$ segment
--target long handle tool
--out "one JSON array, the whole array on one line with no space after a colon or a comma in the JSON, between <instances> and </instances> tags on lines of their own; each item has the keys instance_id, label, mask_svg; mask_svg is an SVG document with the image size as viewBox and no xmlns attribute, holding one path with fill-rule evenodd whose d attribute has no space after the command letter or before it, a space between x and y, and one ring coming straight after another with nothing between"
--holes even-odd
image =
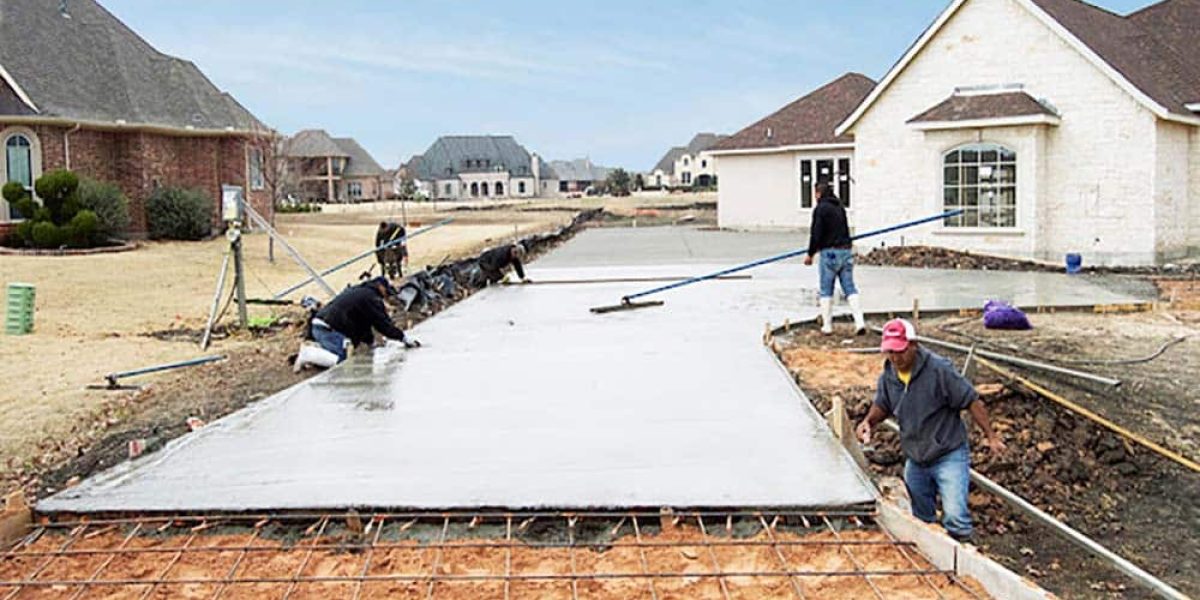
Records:
<instances>
[{"instance_id":1,"label":"long handle tool","mask_svg":"<svg viewBox=\"0 0 1200 600\"><path fill-rule=\"evenodd\" d=\"M663 301L634 302L638 299L688 285L721 277L760 266L807 254L809 249L805 248L762 259L709 274L695 277L622 297L621 304L590 308L591 312L599 314L664 305ZM852 236L851 241L856 241L931 222L946 219L963 213L962 208L932 216Z\"/></svg>"}]
</instances>

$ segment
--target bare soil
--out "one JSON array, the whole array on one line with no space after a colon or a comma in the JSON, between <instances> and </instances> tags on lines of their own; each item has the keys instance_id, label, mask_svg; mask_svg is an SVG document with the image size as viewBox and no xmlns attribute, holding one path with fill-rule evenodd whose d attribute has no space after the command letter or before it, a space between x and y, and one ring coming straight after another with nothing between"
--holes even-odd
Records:
<instances>
[{"instance_id":1,"label":"bare soil","mask_svg":"<svg viewBox=\"0 0 1200 600\"><path fill-rule=\"evenodd\" d=\"M839 539L860 545L839 546L833 533L779 530L770 535L760 529L738 540L754 542L828 542L821 544L768 546L705 546L705 540L730 539L723 531L701 533L696 526L682 525L641 533L641 541L664 546L638 548L629 524L604 545L571 549L528 545L520 540L510 546L502 539L474 536L451 538L443 549L390 531L381 536L379 549L309 550L311 544L362 544L365 537L345 531L297 540L295 531L262 530L190 534L174 529L162 534L115 527L82 537L69 546L74 550L139 550L143 553L79 554L55 558L43 567L36 580L63 582L54 587L25 587L16 598L69 598L81 588L73 583L95 576L97 581L134 580L148 583L96 586L87 598L136 598L149 591L149 598L211 598L221 590L223 580L263 578L276 581L233 583L223 590L224 597L237 598L293 598L437 598L455 600L510 597L528 599L579 598L746 599L797 597L793 585L799 586L805 598L860 598L874 595L862 576L811 576L795 578L753 575L786 571L822 572L895 571L933 568L911 548L906 554L887 544L861 545L865 542L888 542L886 535L874 529L842 530ZM881 575L870 578L886 598L972 598L967 586L979 597L987 597L974 581L955 582L941 576ZM45 558L17 556L0 556L0 582L24 579L41 566ZM64 534L46 534L20 552L57 552L69 541ZM355 577L398 578L359 582L288 582L294 578ZM151 550L185 547L204 551L145 553ZM429 580L431 576L478 579L465 581ZM16 588L0 586L0 594L8 594ZM241 547L268 549L242 553ZM738 575L713 577L716 571ZM516 576L506 586L505 574ZM572 582L572 574L583 576Z\"/></svg>"},{"instance_id":2,"label":"bare soil","mask_svg":"<svg viewBox=\"0 0 1200 600\"><path fill-rule=\"evenodd\" d=\"M1200 475L1128 441L1093 422L1026 391L1009 386L982 367L971 374L1009 451L994 458L983 448L980 431L972 429L974 468L1188 594L1200 594L1200 505ZM1195 415L1195 390L1200 384L1200 341L1188 338L1149 362L1122 365L1070 364L1073 368L1116 375L1126 382L1116 390L1100 389L1022 369L1021 374L1145 436L1196 460L1200 420ZM1120 361L1147 357L1175 337L1197 333L1173 313L1098 315L1061 313L1029 315L1035 328L1028 332L996 332L983 329L979 319L922 319L920 334L966 343L987 342L996 351L1064 361ZM1000 500L982 492L972 492L970 500L982 549L1005 565L1067 598L1151 597L1124 576L1008 508ZM782 359L821 410L827 410L833 396L842 396L856 422L867 414L883 359L879 355L846 353L842 339L822 337L806 328L782 338ZM895 434L878 430L867 455L877 475L901 476L903 460ZM878 342L874 336L852 340L853 346L870 346ZM964 356L931 348L960 364Z\"/></svg>"}]
</instances>

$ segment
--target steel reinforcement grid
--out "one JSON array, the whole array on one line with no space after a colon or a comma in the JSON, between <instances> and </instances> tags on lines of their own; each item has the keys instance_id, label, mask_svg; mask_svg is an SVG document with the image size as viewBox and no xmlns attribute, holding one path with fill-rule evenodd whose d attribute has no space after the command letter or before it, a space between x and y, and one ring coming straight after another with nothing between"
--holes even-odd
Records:
<instances>
[{"instance_id":1,"label":"steel reinforcement grid","mask_svg":"<svg viewBox=\"0 0 1200 600\"><path fill-rule=\"evenodd\" d=\"M458 584L488 584L487 597L520 597L516 587L533 583L561 585L563 598L599 597L589 585L617 582L636 586L638 596L659 600L673 586L711 582L714 597L732 599L748 581L774 580L792 598L824 597L808 585L814 581L855 580L867 597L887 598L887 579L901 577L918 582L918 598L980 597L980 592L956 578L953 572L930 567L912 543L899 541L877 524L870 509L792 512L752 511L738 512L462 512L179 515L41 520L24 539L0 556L0 599L112 596L137 598L168 597L182 586L191 586L189 597L232 598L248 586L259 586L255 597L293 598L304 586L325 586L323 597L361 598L370 586L405 584L405 597L470 597L448 593ZM621 569L593 557L616 551L637 566ZM718 557L740 552L762 553L770 562L724 561ZM541 553L531 568L514 566L514 553ZM797 560L797 552L834 552L833 560ZM472 568L452 568L454 553L471 553ZM317 569L314 556L333 557L341 569ZM656 554L667 550L690 561L652 560Z\"/></svg>"}]
</instances>

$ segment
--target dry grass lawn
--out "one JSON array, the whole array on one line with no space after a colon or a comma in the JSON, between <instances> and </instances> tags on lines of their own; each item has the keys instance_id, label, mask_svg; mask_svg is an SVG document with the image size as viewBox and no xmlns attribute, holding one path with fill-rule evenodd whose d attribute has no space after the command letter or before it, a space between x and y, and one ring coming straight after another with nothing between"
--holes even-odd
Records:
<instances>
[{"instance_id":1,"label":"dry grass lawn","mask_svg":"<svg viewBox=\"0 0 1200 600\"><path fill-rule=\"evenodd\" d=\"M0 392L0 470L21 465L44 467L50 457L38 460L46 441L69 435L73 428L95 416L112 393L84 390L85 385L100 382L107 373L201 356L197 344L156 339L145 334L172 328L202 328L206 322L219 268L228 245L224 238L195 243L150 243L133 252L79 257L0 257L0 285L18 281L35 284L37 293L35 333L25 336L0 336L0 377L5 383ZM570 212L466 211L436 212L430 206L408 209L409 222L427 224L452 216L456 222L417 238L410 245L410 268L416 269L451 256L462 256L514 237L559 226L574 216ZM276 226L313 266L321 270L373 246L375 227L381 218L401 218L399 208L391 204L336 207L334 212L308 215L279 215ZM266 298L307 276L278 246L274 263L267 261L268 236L254 233L245 239L247 292L251 298ZM335 290L351 282L374 261L369 259L328 278ZM219 353L236 345L254 343L251 339L235 337L215 343L208 353ZM251 306L252 314L269 314L269 308ZM294 296L321 292L312 285Z\"/></svg>"}]
</instances>

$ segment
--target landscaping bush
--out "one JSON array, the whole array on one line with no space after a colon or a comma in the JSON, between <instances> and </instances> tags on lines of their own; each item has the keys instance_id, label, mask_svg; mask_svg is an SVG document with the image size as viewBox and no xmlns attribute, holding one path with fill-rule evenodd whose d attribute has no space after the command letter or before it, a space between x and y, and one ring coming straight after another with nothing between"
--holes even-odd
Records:
<instances>
[{"instance_id":1,"label":"landscaping bush","mask_svg":"<svg viewBox=\"0 0 1200 600\"><path fill-rule=\"evenodd\" d=\"M80 210L64 228L68 244L74 247L84 248L96 246L101 242L99 231L99 219L96 213L90 210Z\"/></svg>"},{"instance_id":2,"label":"landscaping bush","mask_svg":"<svg viewBox=\"0 0 1200 600\"><path fill-rule=\"evenodd\" d=\"M38 221L33 224L31 236L33 244L39 248L53 249L61 247L65 240L64 230L50 221Z\"/></svg>"},{"instance_id":3,"label":"landscaping bush","mask_svg":"<svg viewBox=\"0 0 1200 600\"><path fill-rule=\"evenodd\" d=\"M113 184L85 178L80 181L77 193L78 204L81 210L91 211L97 219L96 228L92 238L102 243L110 239L123 239L130 224L128 201L117 186Z\"/></svg>"},{"instance_id":4,"label":"landscaping bush","mask_svg":"<svg viewBox=\"0 0 1200 600\"><path fill-rule=\"evenodd\" d=\"M46 173L35 182L34 189L43 206L49 210L51 218L54 224L59 225L67 224L79 209L76 193L79 187L79 177L67 170L60 169Z\"/></svg>"},{"instance_id":5,"label":"landscaping bush","mask_svg":"<svg viewBox=\"0 0 1200 600\"><path fill-rule=\"evenodd\" d=\"M293 204L285 203L281 203L276 210L277 213L314 213L321 212L321 205L314 203L299 203Z\"/></svg>"},{"instance_id":6,"label":"landscaping bush","mask_svg":"<svg viewBox=\"0 0 1200 600\"><path fill-rule=\"evenodd\" d=\"M146 213L149 237L153 239L196 240L204 239L211 233L213 202L205 193L199 190L171 187L163 187L156 190L146 201Z\"/></svg>"},{"instance_id":7,"label":"landscaping bush","mask_svg":"<svg viewBox=\"0 0 1200 600\"><path fill-rule=\"evenodd\" d=\"M10 245L17 247L27 247L33 245L33 241L32 232L35 222L31 220L25 220L16 225L10 238Z\"/></svg>"}]
</instances>

